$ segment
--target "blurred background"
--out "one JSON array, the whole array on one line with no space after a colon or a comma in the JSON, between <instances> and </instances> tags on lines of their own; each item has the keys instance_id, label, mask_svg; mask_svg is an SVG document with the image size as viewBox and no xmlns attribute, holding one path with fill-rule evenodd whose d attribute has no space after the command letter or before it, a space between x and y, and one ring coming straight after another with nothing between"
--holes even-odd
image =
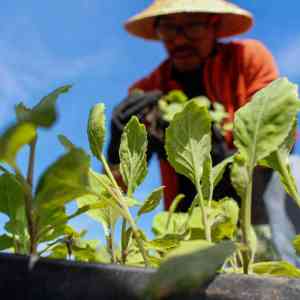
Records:
<instances>
[{"instance_id":1,"label":"blurred background","mask_svg":"<svg viewBox=\"0 0 300 300\"><path fill-rule=\"evenodd\" d=\"M91 107L98 102L106 103L108 126L112 108L126 96L128 86L141 77L147 74L165 58L165 53L160 43L145 41L128 35L122 28L124 21L150 4L152 0L69 0L33 1L2 0L0 15L0 127L1 133L14 119L14 105L21 101L30 107L36 104L42 97L56 88L65 84L73 84L73 89L58 100L59 120L51 130L41 130L39 135L35 173L35 182L48 165L58 158L64 151L57 139L57 134L64 134L75 144L89 151L86 129L88 114ZM247 37L261 40L271 51L276 59L282 76L286 76L296 84L300 78L300 20L299 16L300 2L293 0L287 2L275 1L237 0L233 2L252 12L255 18L255 27L248 33L235 39ZM160 186L160 179L157 160L152 158L149 168L149 174L141 188L136 193L136 197L142 201L153 188ZM102 238L103 233L100 225L85 217L79 217L71 223L77 228L85 228L89 229L88 238ZM150 234L153 213L146 215L140 226ZM19 163L25 169L28 153L25 149L18 158ZM95 170L100 170L101 166L94 159L92 163ZM6 220L0 214L0 229ZM300 141L296 146L296 152L300 154ZM76 205L70 205L68 209L73 210ZM158 207L156 211L160 211L163 207Z\"/></svg>"}]
</instances>

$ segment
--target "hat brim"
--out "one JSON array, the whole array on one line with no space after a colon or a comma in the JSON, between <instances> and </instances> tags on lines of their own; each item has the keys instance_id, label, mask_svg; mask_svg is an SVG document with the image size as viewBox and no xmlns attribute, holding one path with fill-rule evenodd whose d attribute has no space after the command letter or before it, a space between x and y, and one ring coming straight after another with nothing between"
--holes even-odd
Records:
<instances>
[{"instance_id":1,"label":"hat brim","mask_svg":"<svg viewBox=\"0 0 300 300\"><path fill-rule=\"evenodd\" d=\"M200 13L217 14L221 16L220 22L216 34L217 38L223 38L244 33L252 27L253 23L253 18L250 12L242 9L233 4L220 0L215 0L210 2L215 2L214 5L208 5L207 1L201 0L200 4L180 7L180 5L177 6L163 7L161 3L160 6L155 3L139 14L128 20L124 25L125 29L130 33L141 38L152 40L159 40L154 26L156 18L160 16L181 13ZM192 0L190 0L189 2L193 2Z\"/></svg>"}]
</instances>

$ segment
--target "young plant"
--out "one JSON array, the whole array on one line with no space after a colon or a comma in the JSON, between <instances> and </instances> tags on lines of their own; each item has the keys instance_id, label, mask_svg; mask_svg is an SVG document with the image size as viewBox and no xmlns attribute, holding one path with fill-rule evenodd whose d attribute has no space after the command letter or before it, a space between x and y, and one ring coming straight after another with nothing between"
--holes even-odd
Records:
<instances>
[{"instance_id":1,"label":"young plant","mask_svg":"<svg viewBox=\"0 0 300 300\"><path fill-rule=\"evenodd\" d=\"M194 99L189 101L181 112L176 114L170 124L166 131L166 142L165 146L169 162L173 166L177 173L184 175L192 181L196 188L197 194L190 209L189 216L193 213L194 207L199 206L201 213L199 216L205 231L205 239L210 242L212 241L211 233L213 221L211 217L212 205L213 189L222 177L227 164L233 159L229 158L216 166L212 167L211 150L211 117L206 106Z\"/></svg>"},{"instance_id":2,"label":"young plant","mask_svg":"<svg viewBox=\"0 0 300 300\"><path fill-rule=\"evenodd\" d=\"M202 118L207 114L197 102L187 103L182 112L176 114L167 130L166 139L166 147L169 161L177 172L184 175L194 182L198 193L188 214L180 213L164 213L155 217L153 228L156 234L164 234L168 229L172 232L179 232L184 225L193 230L193 218L199 207L206 240L183 241L179 247L168 255L146 290L151 299L161 299L177 291L196 288L213 278L216 272L220 271L226 260L233 268L225 268L227 272L241 272L237 262L239 258L243 268L243 272L247 274L251 271L257 274L272 276L285 276L295 278L300 278L300 270L285 261L276 261L253 263L255 252L255 239L254 232L251 226L252 192L252 177L255 166L269 166L279 173L281 180L287 191L299 205L299 195L289 167L288 156L294 142L295 132L296 115L300 106L296 86L284 79L278 79L256 94L249 103L236 112L234 124L234 143L239 151L232 157L212 168L208 150L209 146L204 147L203 142L208 134L209 128L201 132L208 125ZM240 219L242 234L242 244L220 241L215 244L211 243L211 228L209 220L209 214L216 223L219 215L210 213L210 209L220 203L211 199L214 183L219 180L224 171L224 165L233 162L231 178L234 186L242 200ZM238 218L236 207L231 205L230 211L235 223ZM299 236L294 239L295 250L299 253ZM235 241L237 235L233 234L230 238ZM169 220L174 215L173 222ZM180 273L176 270L185 270Z\"/></svg>"},{"instance_id":3,"label":"young plant","mask_svg":"<svg viewBox=\"0 0 300 300\"><path fill-rule=\"evenodd\" d=\"M123 218L122 239L122 261L126 262L126 250L128 243L123 240L131 238L126 236L129 234L126 228L126 222L130 225L131 231L135 239L146 266L149 266L148 258L148 254L145 248L141 232L137 226L130 212L129 208L135 189L143 180L147 173L146 156L147 139L145 127L141 125L136 117L133 117L124 129L120 149L120 169L123 181L128 189L125 196L115 179L103 153L103 148L105 133L104 104L97 104L91 109L88 124L88 135L91 150L93 154L103 165L109 183L98 176L101 185L109 196L113 207L113 211L117 211ZM116 262L116 258L113 249L113 243L112 236L114 229L110 221L109 228L110 235L109 240L110 250L113 255L113 261Z\"/></svg>"},{"instance_id":4,"label":"young plant","mask_svg":"<svg viewBox=\"0 0 300 300\"><path fill-rule=\"evenodd\" d=\"M241 210L241 227L243 235L243 241L247 246L247 250L243 252L244 266L244 272L249 273L250 265L254 258L255 250L252 246L253 236L251 226L252 192L252 180L254 168L259 165L267 166L272 168L278 172L287 191L296 201L300 206L299 196L288 166L288 156L292 143L295 125L296 116L300 106L296 86L292 84L286 79L278 79L254 95L250 102L236 112L235 116L233 133L234 135L234 143L238 151L234 159L231 178L234 185L242 201Z\"/></svg>"},{"instance_id":5,"label":"young plant","mask_svg":"<svg viewBox=\"0 0 300 300\"><path fill-rule=\"evenodd\" d=\"M160 99L158 105L163 120L169 123L172 121L175 115L183 110L188 101L195 100L200 104L204 105L209 111L212 121L224 136L227 130L232 130L232 123L225 120L228 118L228 113L226 112L224 107L221 103L217 102L211 102L207 97L203 96L196 97L189 100L185 93L179 90L172 90L167 94Z\"/></svg>"},{"instance_id":6,"label":"young plant","mask_svg":"<svg viewBox=\"0 0 300 300\"><path fill-rule=\"evenodd\" d=\"M89 158L82 149L75 148L59 158L42 174L35 189L33 188L35 155L39 128L50 128L56 120L57 116L55 105L58 97L69 90L71 86L65 86L57 89L44 98L32 109L27 108L21 103L16 106L17 122L8 128L0 138L0 155L2 176L0 176L0 212L5 214L9 219L5 226L6 233L0 236L0 250L10 249L16 253L37 255L41 253L45 253L43 249L46 242L57 241L53 244L59 243L60 239L65 233L65 229L69 220L83 213L91 207L87 206L70 215L66 215L65 205L75 198L85 194L91 193L88 181ZM23 175L16 161L17 154L26 145L30 146L27 175ZM5 165L10 166L8 170Z\"/></svg>"}]
</instances>

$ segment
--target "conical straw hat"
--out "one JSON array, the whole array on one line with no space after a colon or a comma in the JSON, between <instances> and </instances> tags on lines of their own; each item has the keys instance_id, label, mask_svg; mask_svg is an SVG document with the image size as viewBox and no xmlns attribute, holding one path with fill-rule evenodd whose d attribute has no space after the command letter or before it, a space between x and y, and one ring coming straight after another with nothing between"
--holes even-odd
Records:
<instances>
[{"instance_id":1,"label":"conical straw hat","mask_svg":"<svg viewBox=\"0 0 300 300\"><path fill-rule=\"evenodd\" d=\"M125 28L129 33L145 39L158 40L158 38L154 27L155 17L177 13L206 13L221 14L221 23L217 35L218 38L240 34L246 32L253 25L253 18L251 13L225 0L155 0L150 6L140 13L129 19L125 24Z\"/></svg>"}]
</instances>

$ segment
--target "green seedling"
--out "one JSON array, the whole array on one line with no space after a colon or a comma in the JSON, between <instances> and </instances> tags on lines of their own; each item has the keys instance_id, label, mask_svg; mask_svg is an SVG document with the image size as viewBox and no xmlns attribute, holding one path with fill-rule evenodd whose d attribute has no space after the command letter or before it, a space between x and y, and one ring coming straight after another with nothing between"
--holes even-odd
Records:
<instances>
[{"instance_id":1,"label":"green seedling","mask_svg":"<svg viewBox=\"0 0 300 300\"><path fill-rule=\"evenodd\" d=\"M31 110L21 103L16 106L17 121L4 132L0 139L0 157L1 165L0 188L1 192L0 201L0 212L5 214L10 219L5 225L5 232L0 238L0 250L8 249L16 253L30 254L35 255L45 253L45 244L49 242L54 245L58 244L64 234L68 221L90 209L90 205L82 208L70 215L66 214L65 205L75 198L85 194L91 193L88 181L89 157L80 148L75 148L59 158L42 174L35 189L33 188L35 156L39 128L49 128L56 122L57 114L55 105L58 97L69 90L71 86L65 86L57 89L44 98ZM25 146L29 146L29 154L27 175L25 176L17 165L16 158L20 150Z\"/></svg>"},{"instance_id":2,"label":"green seedling","mask_svg":"<svg viewBox=\"0 0 300 300\"><path fill-rule=\"evenodd\" d=\"M135 191L145 179L147 172L147 135L145 127L133 116L123 130L119 152L120 162L119 168L122 184L115 179L113 170L109 165L103 153L106 129L105 124L104 105L100 103L91 108L87 129L89 143L92 154L102 165L104 174L93 171L90 166L90 157L67 138L60 134L59 139L67 152L46 169L38 181L34 190L34 162L39 128L50 128L56 120L55 102L59 95L68 91L70 86L59 88L45 98L31 110L20 103L16 108L17 122L8 128L0 138L0 192L0 212L6 214L9 219L5 226L5 233L0 236L0 250L9 250L17 253L44 255L51 257L155 267L161 266L156 277L151 283L149 293L157 298L168 295L175 287L192 288L195 284L204 283L209 280L218 272L243 272L247 274L252 272L263 275L299 277L299 270L284 262L255 262L257 239L251 223L253 172L257 166L272 168L278 173L287 192L300 206L300 197L290 170L288 157L294 143L296 127L296 117L300 107L296 86L285 79L278 79L254 95L250 102L236 112L233 127L234 144L237 150L234 155L213 166L211 155L211 123L222 124L227 115L223 112L214 116L206 100L196 99L188 100L184 94L174 91L160 101L160 108L165 105L166 120L170 122L166 132L165 146L168 160L177 172L188 178L194 185L197 193L187 213L175 212L179 201L186 201L184 195L178 195L168 211L155 214L152 227L154 238L150 240L138 225L144 215L154 210L159 204L163 194L163 187L155 188L143 202L135 199ZM84 213L101 223L106 237L106 246L99 246L96 241L84 241L85 232L78 233L68 225L68 221ZM229 165L231 169L231 181L241 200L241 209L232 198L213 199L214 190ZM30 148L27 175L23 175L16 162L17 153L27 144ZM66 205L74 200L78 201L78 209L70 215L66 214ZM115 230L118 221L122 222L120 241L118 246ZM177 104L182 108L175 113L167 111L170 104ZM295 237L294 246L299 254L299 237ZM131 210L132 206L138 208L135 219ZM174 272L179 269L185 272Z\"/></svg>"}]
</instances>

